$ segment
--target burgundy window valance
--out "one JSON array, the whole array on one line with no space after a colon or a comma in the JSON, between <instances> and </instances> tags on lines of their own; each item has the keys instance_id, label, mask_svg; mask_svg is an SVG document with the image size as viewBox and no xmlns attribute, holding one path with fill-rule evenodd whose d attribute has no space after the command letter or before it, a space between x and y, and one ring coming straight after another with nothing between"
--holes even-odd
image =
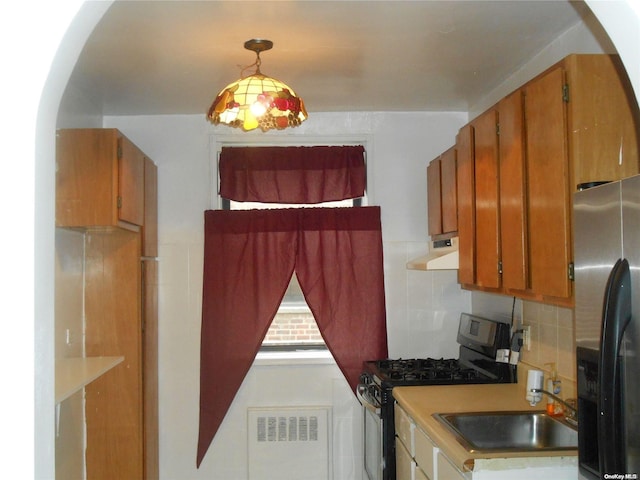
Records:
<instances>
[{"instance_id":1,"label":"burgundy window valance","mask_svg":"<svg viewBox=\"0 0 640 480\"><path fill-rule=\"evenodd\" d=\"M364 196L366 181L366 172L364 156L364 146L354 146L267 147L223 147L219 158L220 192L221 197L231 200L253 202L299 204L311 204L357 198Z\"/></svg>"},{"instance_id":2,"label":"burgundy window valance","mask_svg":"<svg viewBox=\"0 0 640 480\"><path fill-rule=\"evenodd\" d=\"M282 300L291 277L294 272L327 346L351 388L355 391L363 361L387 356L386 322L383 271L382 239L379 207L358 207L354 208L313 208L233 211L213 210L205 212L205 230L200 379L200 419L197 460L199 466L257 353Z\"/></svg>"}]
</instances>

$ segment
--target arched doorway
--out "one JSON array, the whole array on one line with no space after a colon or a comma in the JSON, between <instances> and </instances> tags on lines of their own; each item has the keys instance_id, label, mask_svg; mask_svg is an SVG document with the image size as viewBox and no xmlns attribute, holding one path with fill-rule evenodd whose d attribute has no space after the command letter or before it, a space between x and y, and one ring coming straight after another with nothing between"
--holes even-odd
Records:
<instances>
[{"instance_id":1,"label":"arched doorway","mask_svg":"<svg viewBox=\"0 0 640 480\"><path fill-rule=\"evenodd\" d=\"M39 67L35 81L16 82L16 88L7 90L7 95L35 99L14 116L8 116L15 124L16 118L22 127L4 130L13 133L6 159L15 164L16 176L11 179L16 189L3 192L5 204L17 211L25 231L9 239L5 251L6 284L19 292L9 303L8 310L20 312L19 320L12 326L9 352L13 374L4 378L18 381L17 393L4 410L24 435L16 440L14 428L5 429L12 442L30 444L35 430L35 478L54 478L53 440L55 433L53 396L54 384L53 361L53 214L54 136L57 111L61 96L76 59L87 38L111 2L58 2L50 8L44 8L45 2L17 4L8 13L14 20L4 43L16 51L16 39L37 38L37 42L20 49L22 56L8 69L17 76L23 72L25 63L36 63ZM636 97L640 97L640 48L637 36L640 29L640 14L635 0L627 0L614 3L587 0L621 54L636 92ZM7 474L25 470L25 463L30 465L33 454L29 451L24 457L15 456L1 467ZM10 273L18 267L28 272L16 282L16 276ZM31 376L35 368L36 388L34 392ZM33 149L34 129L36 143ZM34 426L34 408L37 413ZM16 362L24 367L15 368Z\"/></svg>"}]
</instances>

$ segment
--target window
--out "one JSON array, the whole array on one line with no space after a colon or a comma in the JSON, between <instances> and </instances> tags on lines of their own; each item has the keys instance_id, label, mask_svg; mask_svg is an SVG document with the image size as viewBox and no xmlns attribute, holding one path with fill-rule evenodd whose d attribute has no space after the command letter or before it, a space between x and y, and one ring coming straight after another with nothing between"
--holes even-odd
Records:
<instances>
[{"instance_id":1,"label":"window","mask_svg":"<svg viewBox=\"0 0 640 480\"><path fill-rule=\"evenodd\" d=\"M218 157L219 192L230 198L219 197L221 208L229 210L329 207L356 207L362 205L366 184L365 148L361 145L342 146L286 147L269 146L265 147L251 147L247 146L223 147ZM294 273L277 313L262 344L262 350L297 351L295 350L326 348L312 313L306 302L295 274ZM321 202L326 198L346 198L350 199ZM273 201L292 203L265 203Z\"/></svg>"},{"instance_id":2,"label":"window","mask_svg":"<svg viewBox=\"0 0 640 480\"><path fill-rule=\"evenodd\" d=\"M279 309L263 341L261 351L290 351L320 349L327 349L312 313L304 298L301 288L294 272ZM237 210L248 209L283 208L345 207L361 206L362 198L310 205L272 204L253 202L238 202L226 199L221 199L223 209Z\"/></svg>"}]
</instances>

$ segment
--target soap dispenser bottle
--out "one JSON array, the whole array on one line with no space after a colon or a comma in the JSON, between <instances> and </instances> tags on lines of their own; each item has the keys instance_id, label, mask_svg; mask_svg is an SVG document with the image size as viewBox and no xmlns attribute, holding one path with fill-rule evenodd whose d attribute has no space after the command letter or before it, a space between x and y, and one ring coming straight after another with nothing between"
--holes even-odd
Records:
<instances>
[{"instance_id":1,"label":"soap dispenser bottle","mask_svg":"<svg viewBox=\"0 0 640 480\"><path fill-rule=\"evenodd\" d=\"M547 391L553 393L555 396L560 397L561 391L561 381L558 377L555 363L552 362L544 364L549 366L550 372L550 376L547 382ZM563 415L563 408L561 404L550 396L547 396L547 407L546 405L547 414L554 416Z\"/></svg>"}]
</instances>

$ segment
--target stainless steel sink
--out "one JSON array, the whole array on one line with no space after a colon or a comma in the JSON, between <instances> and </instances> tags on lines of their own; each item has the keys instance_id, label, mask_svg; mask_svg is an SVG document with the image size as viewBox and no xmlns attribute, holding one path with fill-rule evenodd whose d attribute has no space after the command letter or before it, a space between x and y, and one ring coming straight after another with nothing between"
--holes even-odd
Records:
<instances>
[{"instance_id":1,"label":"stainless steel sink","mask_svg":"<svg viewBox=\"0 0 640 480\"><path fill-rule=\"evenodd\" d=\"M479 452L488 453L521 451L523 452L559 450L577 450L577 429L560 419L548 415L544 412L521 411L515 412L502 412L482 412L448 413L434 414L433 416L452 432L460 443L470 452Z\"/></svg>"}]
</instances>

